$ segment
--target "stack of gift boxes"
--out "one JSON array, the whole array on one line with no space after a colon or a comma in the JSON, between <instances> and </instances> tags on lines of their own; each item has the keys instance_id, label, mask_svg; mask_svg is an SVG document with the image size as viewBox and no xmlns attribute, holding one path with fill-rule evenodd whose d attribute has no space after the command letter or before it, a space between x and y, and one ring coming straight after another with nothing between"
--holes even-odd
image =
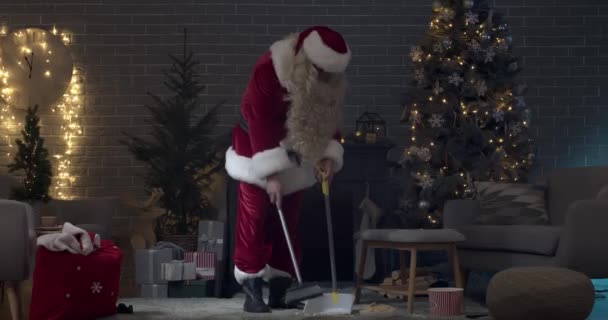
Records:
<instances>
[{"instance_id":1,"label":"stack of gift boxes","mask_svg":"<svg viewBox=\"0 0 608 320\"><path fill-rule=\"evenodd\" d=\"M222 222L214 221L201 221L199 225L197 252L187 252L173 244L167 243L160 243L149 249L137 250L135 258L136 270L136 283L140 286L140 297L151 298L184 298L213 296L215 280L218 276L216 270L217 262L222 260L223 246L223 234L224 226Z\"/></svg>"}]
</instances>

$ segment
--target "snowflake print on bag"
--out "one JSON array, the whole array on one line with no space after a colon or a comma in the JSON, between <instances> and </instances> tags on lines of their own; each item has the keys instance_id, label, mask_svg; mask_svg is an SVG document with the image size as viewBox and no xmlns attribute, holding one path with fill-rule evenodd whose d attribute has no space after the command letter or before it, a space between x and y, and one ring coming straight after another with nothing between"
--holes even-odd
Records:
<instances>
[{"instance_id":1,"label":"snowflake print on bag","mask_svg":"<svg viewBox=\"0 0 608 320\"><path fill-rule=\"evenodd\" d=\"M92 294L99 294L103 288L100 282L93 282L91 288Z\"/></svg>"}]
</instances>

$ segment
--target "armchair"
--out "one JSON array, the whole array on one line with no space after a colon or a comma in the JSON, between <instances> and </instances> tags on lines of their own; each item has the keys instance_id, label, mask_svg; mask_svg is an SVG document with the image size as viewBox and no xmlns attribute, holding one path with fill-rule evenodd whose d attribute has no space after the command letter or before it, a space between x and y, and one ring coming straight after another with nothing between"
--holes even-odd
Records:
<instances>
[{"instance_id":1,"label":"armchair","mask_svg":"<svg viewBox=\"0 0 608 320\"><path fill-rule=\"evenodd\" d=\"M30 278L33 273L36 248L36 237L34 221L36 221L33 210L29 204L8 200L0 200L0 218L2 223L0 225L0 241L3 245L0 248L0 281L4 282L6 286L8 295L9 303L13 320L19 320L24 319L23 307L21 301L21 282Z\"/></svg>"},{"instance_id":2,"label":"armchair","mask_svg":"<svg viewBox=\"0 0 608 320\"><path fill-rule=\"evenodd\" d=\"M456 229L465 235L467 240L459 245L459 254L463 269L470 270L497 272L511 267L528 266L560 266L581 272L592 278L608 278L608 256L603 254L606 240L608 240L608 191L608 167L582 167L556 170L547 176L546 206L550 220L549 225L475 225L475 219L481 211L480 203L475 200L456 200L447 202L444 208L444 227Z\"/></svg>"}]
</instances>

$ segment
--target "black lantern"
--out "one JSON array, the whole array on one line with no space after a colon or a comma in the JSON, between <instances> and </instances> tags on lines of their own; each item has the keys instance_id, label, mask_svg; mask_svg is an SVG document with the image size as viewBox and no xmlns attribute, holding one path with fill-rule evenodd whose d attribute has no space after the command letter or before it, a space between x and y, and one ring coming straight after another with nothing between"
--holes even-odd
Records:
<instances>
[{"instance_id":1,"label":"black lantern","mask_svg":"<svg viewBox=\"0 0 608 320\"><path fill-rule=\"evenodd\" d=\"M386 137L386 123L378 113L372 112L365 112L357 119L356 124L356 136L358 140L363 140L367 143L376 143L378 140Z\"/></svg>"}]
</instances>

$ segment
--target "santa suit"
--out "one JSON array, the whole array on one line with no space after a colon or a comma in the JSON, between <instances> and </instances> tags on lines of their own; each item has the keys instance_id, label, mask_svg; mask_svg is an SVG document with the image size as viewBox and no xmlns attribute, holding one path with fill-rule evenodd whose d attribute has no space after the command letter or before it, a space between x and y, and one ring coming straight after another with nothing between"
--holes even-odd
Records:
<instances>
[{"instance_id":1,"label":"santa suit","mask_svg":"<svg viewBox=\"0 0 608 320\"><path fill-rule=\"evenodd\" d=\"M290 103L284 99L290 93L289 73L293 65L297 38L289 37L273 44L268 52L261 57L255 65L241 104L242 123L233 129L233 145L226 153L226 170L231 177L241 182L238 191L238 213L234 259L235 259L235 277L240 284L246 279L260 277L266 280L276 276L291 276L295 274L276 210L265 190L267 176L278 173L283 195L282 208L298 260L300 259L300 249L297 238L298 217L302 199L302 190L313 186L316 182L314 164L300 163L285 146L284 141L288 133L286 127L287 113ZM312 32L300 45L314 64L330 72L343 71L350 57L350 52L336 53L326 46L318 33ZM336 136L326 145L324 157L334 161L334 171L340 170L343 163L343 149Z\"/></svg>"}]
</instances>

